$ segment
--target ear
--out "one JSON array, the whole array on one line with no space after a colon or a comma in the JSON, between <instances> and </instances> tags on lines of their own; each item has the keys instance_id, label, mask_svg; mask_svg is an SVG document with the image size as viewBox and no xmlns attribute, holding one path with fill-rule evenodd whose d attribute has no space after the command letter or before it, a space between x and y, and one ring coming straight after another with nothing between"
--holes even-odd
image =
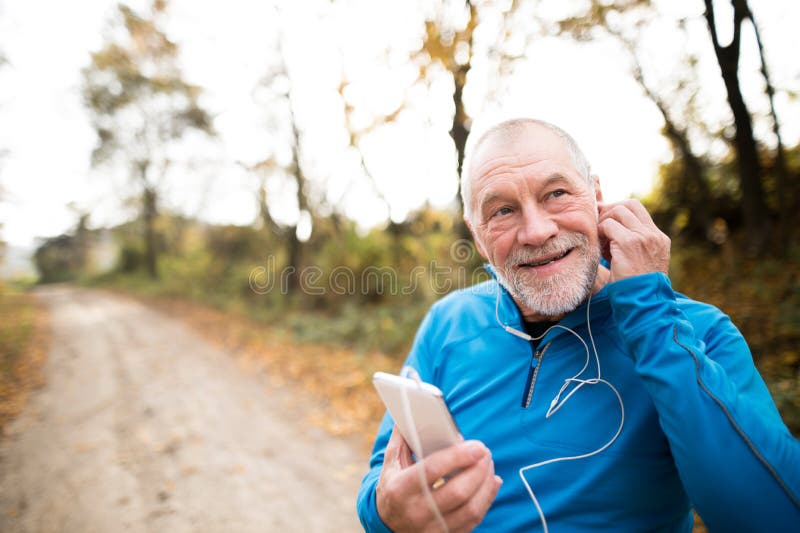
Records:
<instances>
[{"instance_id":1,"label":"ear","mask_svg":"<svg viewBox=\"0 0 800 533\"><path fill-rule=\"evenodd\" d=\"M599 206L603 201L603 196L599 178L597 175L592 174L590 177L594 189L596 210L596 216L599 222L600 210Z\"/></svg>"},{"instance_id":2,"label":"ear","mask_svg":"<svg viewBox=\"0 0 800 533\"><path fill-rule=\"evenodd\" d=\"M598 203L603 203L603 197L599 177L593 174L590 178L593 184L595 193L595 198Z\"/></svg>"},{"instance_id":3,"label":"ear","mask_svg":"<svg viewBox=\"0 0 800 533\"><path fill-rule=\"evenodd\" d=\"M484 259L488 260L488 256L482 243L474 228L472 223L466 215L463 218L463 219L469 230L471 234L477 249L480 254Z\"/></svg>"}]
</instances>

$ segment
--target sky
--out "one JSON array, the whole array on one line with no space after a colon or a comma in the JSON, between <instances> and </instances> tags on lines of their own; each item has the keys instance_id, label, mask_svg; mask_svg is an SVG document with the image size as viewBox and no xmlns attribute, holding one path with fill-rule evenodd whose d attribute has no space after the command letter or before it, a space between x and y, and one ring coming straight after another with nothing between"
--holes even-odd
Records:
<instances>
[{"instance_id":1,"label":"sky","mask_svg":"<svg viewBox=\"0 0 800 533\"><path fill-rule=\"evenodd\" d=\"M219 138L187 148L187 159L200 152L202 164L178 168L164 185L165 207L213 222L247 224L256 220L255 175L245 168L269 156L288 157L274 136L274 117L256 87L274 61L276 37L280 29L305 148L304 167L319 195L367 228L391 217L399 221L424 202L445 207L456 192L451 145L446 133L452 111L445 104L452 89L443 75L433 79L426 91L408 82L415 76L402 54L419 44L419 3L365 0L332 3L320 0L288 1L278 13L269 3L253 0L210 2L172 0L165 31L181 48L181 66L187 80L205 88L201 104L211 112ZM96 139L80 97L81 69L88 64L90 51L100 48L116 3L106 0L82 0L80 9L56 0L0 0L0 51L9 61L0 71L0 149L7 151L0 164L0 238L13 246L31 248L42 238L60 234L75 226L79 210L91 211L90 228L121 222L133 215L119 171L91 169L90 155ZM502 118L525 115L552 121L570 132L583 148L600 179L606 199L613 201L649 191L659 163L668 159L670 150L659 133L662 123L655 107L643 97L618 49L607 43L581 45L554 38L533 42L512 76L498 83L478 61L466 100L476 132ZM800 2L766 0L751 3L762 30L774 83L780 88L800 91L800 67L792 53L799 49L796 28L800 18ZM373 117L393 110L401 100L412 103L395 123L365 138L362 148L372 175L388 206L377 199L372 185L357 171L357 154L346 149L347 138L342 126L343 105L335 91L344 76L351 83L345 96L356 109L355 124L369 124ZM665 28L654 27L647 56L653 75L667 77L677 56L664 42L680 42ZM725 116L724 95L714 61L706 56L699 82L710 88L701 103L712 115ZM684 46L709 49L700 0L665 2L668 10L688 15L696 30ZM757 74L755 48L745 43L742 69L746 93L753 108L763 113L765 104ZM290 222L298 216L289 185L277 178L267 182L277 219ZM779 91L777 104L787 145L800 140L800 106ZM134 8L148 4L132 0ZM491 88L497 98L486 97Z\"/></svg>"}]
</instances>

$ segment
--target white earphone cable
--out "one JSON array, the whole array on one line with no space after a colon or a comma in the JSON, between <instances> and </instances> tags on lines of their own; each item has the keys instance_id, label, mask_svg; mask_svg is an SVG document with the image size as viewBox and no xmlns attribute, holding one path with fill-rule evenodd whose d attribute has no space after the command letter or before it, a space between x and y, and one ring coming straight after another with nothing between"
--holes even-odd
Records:
<instances>
[{"instance_id":1,"label":"white earphone cable","mask_svg":"<svg viewBox=\"0 0 800 533\"><path fill-rule=\"evenodd\" d=\"M498 285L498 295L496 301L495 312L497 321L505 331L529 341L542 339L551 329L560 328L572 334L582 343L586 353L586 362L580 371L572 377L567 379L551 402L545 416L548 419L553 415L581 388L585 385L593 385L601 383L609 387L616 396L621 410L621 417L619 427L611 439L602 446L594 451L578 455L553 458L519 468L519 475L528 493L536 508L545 533L549 532L547 522L541 506L524 474L526 471L557 462L582 459L597 455L612 445L620 435L624 425L625 412L622 398L618 390L609 382L602 378L600 359L592 333L590 319L590 311L592 295L590 294L587 302L586 311L587 329L597 368L597 378L581 379L579 378L588 368L591 356L588 345L580 335L568 327L556 324L550 327L538 337L533 337L502 322L499 316L499 303L502 290ZM562 400L561 396L573 382L578 384Z\"/></svg>"},{"instance_id":2,"label":"white earphone cable","mask_svg":"<svg viewBox=\"0 0 800 533\"><path fill-rule=\"evenodd\" d=\"M408 422L409 430L412 448L418 450L417 464L416 468L419 475L420 483L427 503L437 522L441 526L443 533L449 533L449 529L432 495L431 488L428 484L424 467L424 453L422 447L420 438L416 428L410 403L408 392L404 387L401 387L401 392L404 414ZM418 383L421 381L418 373L412 366L405 366L401 372L401 376L405 377L409 377Z\"/></svg>"}]
</instances>

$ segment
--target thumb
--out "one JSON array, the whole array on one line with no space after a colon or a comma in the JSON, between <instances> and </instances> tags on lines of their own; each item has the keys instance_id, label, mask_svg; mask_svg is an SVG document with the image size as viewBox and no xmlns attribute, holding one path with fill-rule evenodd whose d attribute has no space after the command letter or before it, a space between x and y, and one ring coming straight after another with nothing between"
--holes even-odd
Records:
<instances>
[{"instance_id":1,"label":"thumb","mask_svg":"<svg viewBox=\"0 0 800 533\"><path fill-rule=\"evenodd\" d=\"M410 448L405 441L400 432L395 425L385 450L384 464L384 468L388 467L394 470L401 470L413 465Z\"/></svg>"},{"instance_id":2,"label":"thumb","mask_svg":"<svg viewBox=\"0 0 800 533\"><path fill-rule=\"evenodd\" d=\"M612 261L611 241L605 233L602 228L602 226L598 226L599 229L598 234L600 251L602 258L606 260L610 265Z\"/></svg>"}]
</instances>

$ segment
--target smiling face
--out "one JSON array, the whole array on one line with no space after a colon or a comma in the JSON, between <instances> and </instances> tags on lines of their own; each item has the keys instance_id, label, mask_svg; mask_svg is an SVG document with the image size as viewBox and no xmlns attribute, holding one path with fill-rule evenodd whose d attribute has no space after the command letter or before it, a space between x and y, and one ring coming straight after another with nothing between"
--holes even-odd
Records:
<instances>
[{"instance_id":1,"label":"smiling face","mask_svg":"<svg viewBox=\"0 0 800 533\"><path fill-rule=\"evenodd\" d=\"M598 271L600 254L597 226L597 202L602 199L596 178L591 185L576 168L565 141L554 132L540 125L528 123L515 135L494 135L484 141L473 155L470 167L472 216L468 222L480 252L493 266L500 282L510 293L528 320L558 319L581 304L593 289L599 289Z\"/></svg>"}]
</instances>

